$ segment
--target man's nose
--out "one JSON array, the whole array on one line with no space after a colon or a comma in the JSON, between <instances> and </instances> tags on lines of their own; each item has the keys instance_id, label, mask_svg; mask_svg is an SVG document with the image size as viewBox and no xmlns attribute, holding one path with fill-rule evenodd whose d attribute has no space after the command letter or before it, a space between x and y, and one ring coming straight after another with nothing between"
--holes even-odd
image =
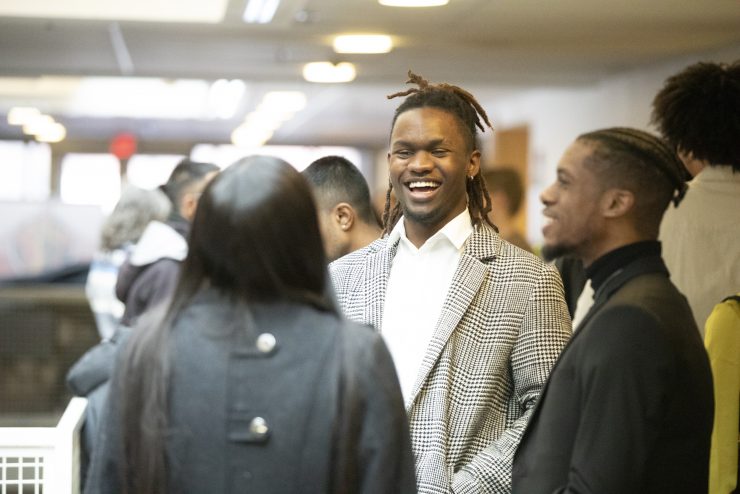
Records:
<instances>
[{"instance_id":1,"label":"man's nose","mask_svg":"<svg viewBox=\"0 0 740 494\"><path fill-rule=\"evenodd\" d=\"M416 172L424 172L430 170L433 166L433 160L431 154L425 151L417 151L409 162L409 169Z\"/></svg>"},{"instance_id":2,"label":"man's nose","mask_svg":"<svg viewBox=\"0 0 740 494\"><path fill-rule=\"evenodd\" d=\"M554 201L554 184L551 184L542 191L539 196L540 201L545 205L551 205Z\"/></svg>"}]
</instances>

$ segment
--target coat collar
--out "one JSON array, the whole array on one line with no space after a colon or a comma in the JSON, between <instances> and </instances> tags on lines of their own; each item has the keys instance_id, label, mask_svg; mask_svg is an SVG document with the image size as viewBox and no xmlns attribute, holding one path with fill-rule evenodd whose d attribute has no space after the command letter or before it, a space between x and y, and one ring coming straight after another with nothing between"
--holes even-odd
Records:
<instances>
[{"instance_id":1,"label":"coat collar","mask_svg":"<svg viewBox=\"0 0 740 494\"><path fill-rule=\"evenodd\" d=\"M608 277L594 294L594 302L578 327L584 327L593 316L609 299L618 290L625 284L632 279L638 276L650 273L662 273L668 276L668 271L661 256L653 256L641 257L614 272Z\"/></svg>"},{"instance_id":2,"label":"coat collar","mask_svg":"<svg viewBox=\"0 0 740 494\"><path fill-rule=\"evenodd\" d=\"M477 225L468 239L455 272L432 337L413 386L411 395L407 404L407 409L411 407L449 339L484 282L488 269L487 264L498 255L502 247L501 239L488 225ZM378 241L375 252L368 255L365 261L365 285L367 293L366 313L364 319L382 332L382 321L385 296L393 258L398 246L399 238L395 237L395 242L389 242L387 237Z\"/></svg>"}]
</instances>

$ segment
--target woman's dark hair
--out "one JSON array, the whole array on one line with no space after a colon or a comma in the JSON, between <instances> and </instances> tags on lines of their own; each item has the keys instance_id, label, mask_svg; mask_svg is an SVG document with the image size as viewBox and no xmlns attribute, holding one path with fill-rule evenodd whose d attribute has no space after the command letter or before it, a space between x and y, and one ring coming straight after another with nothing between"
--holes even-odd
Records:
<instances>
[{"instance_id":1,"label":"woman's dark hair","mask_svg":"<svg viewBox=\"0 0 740 494\"><path fill-rule=\"evenodd\" d=\"M249 302L291 300L309 304L328 311L335 310L327 295L326 263L318 226L317 211L307 182L293 167L280 159L264 156L253 156L241 160L227 168L209 184L199 202L189 240L189 251L182 268L181 276L169 306L142 319L128 347L121 373L123 381L123 427L125 470L121 474L126 483L126 493L152 494L167 491L167 465L165 446L168 429L167 393L170 361L168 342L178 316L198 291L207 286L217 289L237 307L247 312Z\"/></svg>"},{"instance_id":2,"label":"woman's dark hair","mask_svg":"<svg viewBox=\"0 0 740 494\"><path fill-rule=\"evenodd\" d=\"M413 83L419 87L388 95L387 99L408 96L395 111L391 127L395 125L397 118L403 113L409 110L427 107L436 108L451 114L458 120L460 129L463 134L470 151L476 149L477 128L484 132L483 122L493 131L492 126L485 111L472 94L462 88L445 83L431 84L425 79L409 70L407 84ZM480 171L470 180L466 181L469 213L473 224L477 225L484 222L497 229L488 216L491 209L490 197ZM396 201L392 201L392 185L389 183L382 220L385 235L391 231L402 214L401 205Z\"/></svg>"},{"instance_id":3,"label":"woman's dark hair","mask_svg":"<svg viewBox=\"0 0 740 494\"><path fill-rule=\"evenodd\" d=\"M667 79L663 87L654 98L652 120L666 140L675 148L685 152L692 152L695 159L705 160L711 165L730 165L736 173L740 170L740 60L727 64L701 62L689 66L682 71Z\"/></svg>"}]
</instances>

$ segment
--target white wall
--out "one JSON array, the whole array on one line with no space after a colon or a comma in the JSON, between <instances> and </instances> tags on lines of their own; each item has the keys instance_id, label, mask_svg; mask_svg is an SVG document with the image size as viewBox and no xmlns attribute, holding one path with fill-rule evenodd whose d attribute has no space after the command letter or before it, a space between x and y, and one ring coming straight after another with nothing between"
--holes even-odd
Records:
<instances>
[{"instance_id":1,"label":"white wall","mask_svg":"<svg viewBox=\"0 0 740 494\"><path fill-rule=\"evenodd\" d=\"M546 88L524 91L515 96L493 101L481 101L497 129L526 125L530 128L528 211L528 238L535 246L541 243L541 205L538 198L540 191L554 179L557 162L565 149L579 134L604 127L625 126L655 131L649 125L652 99L668 77L678 72L688 65L700 61L730 62L740 59L740 44L719 51L663 62L610 76L591 86L567 88Z\"/></svg>"}]
</instances>

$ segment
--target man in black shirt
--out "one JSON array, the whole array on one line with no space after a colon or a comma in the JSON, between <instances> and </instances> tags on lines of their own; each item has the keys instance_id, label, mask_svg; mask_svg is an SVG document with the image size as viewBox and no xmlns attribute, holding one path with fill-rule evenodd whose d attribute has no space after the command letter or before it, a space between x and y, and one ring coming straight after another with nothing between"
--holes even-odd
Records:
<instances>
[{"instance_id":1,"label":"man in black shirt","mask_svg":"<svg viewBox=\"0 0 740 494\"><path fill-rule=\"evenodd\" d=\"M706 493L713 408L712 383L708 361L687 301L669 280L657 238L661 218L670 201L679 202L685 190L680 161L670 147L652 135L635 129L611 128L582 135L569 148L559 163L556 181L541 194L546 220L543 253L547 258L569 255L582 260L594 292L594 302L554 367L516 453L513 471L513 493L548 493Z\"/></svg>"}]
</instances>

